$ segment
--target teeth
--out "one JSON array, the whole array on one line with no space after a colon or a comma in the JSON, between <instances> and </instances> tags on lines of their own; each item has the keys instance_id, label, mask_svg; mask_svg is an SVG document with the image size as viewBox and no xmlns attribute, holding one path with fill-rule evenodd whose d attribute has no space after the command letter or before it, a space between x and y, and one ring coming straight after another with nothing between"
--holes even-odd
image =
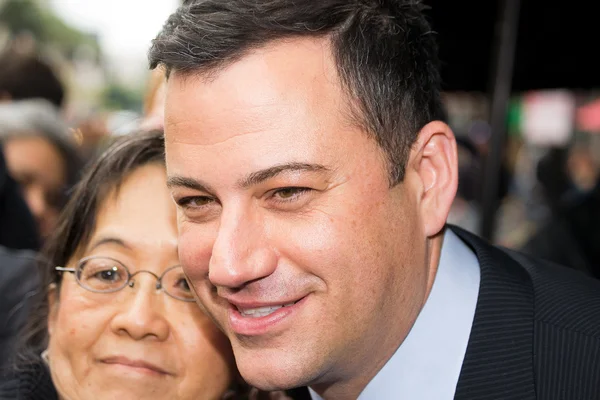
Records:
<instances>
[{"instance_id":1,"label":"teeth","mask_svg":"<svg viewBox=\"0 0 600 400\"><path fill-rule=\"evenodd\" d=\"M245 317L255 318L262 317L269 315L279 309L283 307L291 306L296 303L294 302L286 304L277 306L269 306L250 309L242 309L238 307L237 308L241 315Z\"/></svg>"}]
</instances>

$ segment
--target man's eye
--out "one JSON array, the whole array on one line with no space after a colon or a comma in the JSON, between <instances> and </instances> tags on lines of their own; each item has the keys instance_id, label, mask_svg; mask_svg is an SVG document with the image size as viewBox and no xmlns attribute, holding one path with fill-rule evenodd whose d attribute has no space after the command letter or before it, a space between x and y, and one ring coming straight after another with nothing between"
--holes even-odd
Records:
<instances>
[{"instance_id":1,"label":"man's eye","mask_svg":"<svg viewBox=\"0 0 600 400\"><path fill-rule=\"evenodd\" d=\"M273 196L276 201L292 201L303 194L311 190L312 189L301 187L289 187L285 188L278 189L273 192Z\"/></svg>"},{"instance_id":2,"label":"man's eye","mask_svg":"<svg viewBox=\"0 0 600 400\"><path fill-rule=\"evenodd\" d=\"M214 202L214 199L204 196L189 196L191 197L186 197L176 200L176 204L181 207L186 208L198 208L203 207L210 204Z\"/></svg>"}]
</instances>

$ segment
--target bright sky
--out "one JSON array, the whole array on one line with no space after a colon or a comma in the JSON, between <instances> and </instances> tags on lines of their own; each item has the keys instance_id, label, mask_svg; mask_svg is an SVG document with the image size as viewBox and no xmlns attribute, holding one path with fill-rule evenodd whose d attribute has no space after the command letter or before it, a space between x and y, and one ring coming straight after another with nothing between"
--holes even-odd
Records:
<instances>
[{"instance_id":1,"label":"bright sky","mask_svg":"<svg viewBox=\"0 0 600 400\"><path fill-rule=\"evenodd\" d=\"M71 25L88 32L93 32L97 33L104 51L111 61L116 61L120 63L131 63L143 65L145 61L145 55L151 41L156 35L169 15L174 11L180 2L176 0L49 0L50 4L58 15Z\"/></svg>"}]
</instances>

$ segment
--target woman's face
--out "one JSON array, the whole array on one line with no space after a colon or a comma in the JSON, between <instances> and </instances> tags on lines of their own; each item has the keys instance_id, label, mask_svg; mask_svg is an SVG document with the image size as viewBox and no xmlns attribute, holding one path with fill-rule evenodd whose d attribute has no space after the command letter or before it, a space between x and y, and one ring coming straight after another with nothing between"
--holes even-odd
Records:
<instances>
[{"instance_id":1,"label":"woman's face","mask_svg":"<svg viewBox=\"0 0 600 400\"><path fill-rule=\"evenodd\" d=\"M135 285L113 293L94 293L80 287L71 273L65 273L59 291L50 295L49 335L49 356L52 378L61 399L219 399L233 379L233 359L228 341L196 304L177 300L156 289L156 278L144 272L135 276ZM106 256L120 261L133 273L140 270L150 271L159 276L168 268L178 264L176 220L175 208L165 184L166 174L164 167L159 165L147 165L136 170L124 181L118 192L110 194L100 208L96 227L89 244L67 267L75 267L80 258L90 256Z\"/></svg>"},{"instance_id":2,"label":"woman's face","mask_svg":"<svg viewBox=\"0 0 600 400\"><path fill-rule=\"evenodd\" d=\"M46 237L54 228L61 209L64 188L66 184L66 168L64 160L56 146L45 138L38 136L12 137L5 142L4 147L7 167L11 175L20 185L23 191L24 198L31 212L36 219L41 236Z\"/></svg>"}]
</instances>

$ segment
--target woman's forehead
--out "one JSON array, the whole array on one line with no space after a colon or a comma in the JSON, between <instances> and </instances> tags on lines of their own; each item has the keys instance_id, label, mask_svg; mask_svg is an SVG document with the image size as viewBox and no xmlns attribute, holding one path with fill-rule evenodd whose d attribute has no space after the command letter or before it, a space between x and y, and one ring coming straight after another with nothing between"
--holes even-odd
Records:
<instances>
[{"instance_id":1,"label":"woman's forehead","mask_svg":"<svg viewBox=\"0 0 600 400\"><path fill-rule=\"evenodd\" d=\"M125 178L119 188L112 188L99 205L95 230L91 236L90 243L87 247L93 246L94 242L106 238L114 238L126 244L128 248L144 251L172 251L177 249L177 232L175 207L166 186L166 174L164 166L156 164L139 167Z\"/></svg>"}]
</instances>

